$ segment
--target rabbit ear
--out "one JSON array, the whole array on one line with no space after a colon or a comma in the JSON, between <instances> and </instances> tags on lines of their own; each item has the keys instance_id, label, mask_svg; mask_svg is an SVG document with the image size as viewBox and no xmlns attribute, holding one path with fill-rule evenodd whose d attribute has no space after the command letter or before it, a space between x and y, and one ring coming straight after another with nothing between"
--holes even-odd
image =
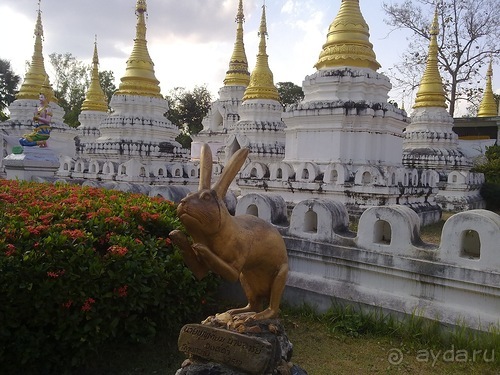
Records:
<instances>
[{"instance_id":1,"label":"rabbit ear","mask_svg":"<svg viewBox=\"0 0 500 375\"><path fill-rule=\"evenodd\" d=\"M213 188L216 192L219 198L224 198L227 192L229 186L237 174L244 163L247 157L249 152L249 148L243 148L234 153L227 164L224 168L222 174L217 182L215 183Z\"/></svg>"},{"instance_id":2,"label":"rabbit ear","mask_svg":"<svg viewBox=\"0 0 500 375\"><path fill-rule=\"evenodd\" d=\"M210 189L212 170L212 153L210 148L207 143L203 143L200 154L200 174L199 185L198 190L200 191L206 189Z\"/></svg>"}]
</instances>

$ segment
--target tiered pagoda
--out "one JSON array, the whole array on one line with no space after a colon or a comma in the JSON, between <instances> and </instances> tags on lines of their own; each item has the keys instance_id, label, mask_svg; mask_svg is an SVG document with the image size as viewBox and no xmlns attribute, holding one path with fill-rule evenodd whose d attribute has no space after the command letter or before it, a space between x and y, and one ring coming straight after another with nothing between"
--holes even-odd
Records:
<instances>
[{"instance_id":1,"label":"tiered pagoda","mask_svg":"<svg viewBox=\"0 0 500 375\"><path fill-rule=\"evenodd\" d=\"M95 180L106 180L153 184L173 183L186 177L197 178L197 172L192 168L181 164L189 160L189 151L183 148L175 139L180 130L165 117L169 105L160 92L159 81L155 78L154 64L148 52L146 36L146 21L147 5L145 0L137 0L135 12L137 17L136 34L132 51L126 65L126 69L118 89L112 97L110 104L112 111L97 125L99 136L93 141L84 138L77 160L61 159L60 176L69 176ZM82 113L95 115L98 111L102 113L105 108L101 94L95 82L89 91ZM96 70L94 61L94 75Z\"/></svg>"},{"instance_id":2,"label":"tiered pagoda","mask_svg":"<svg viewBox=\"0 0 500 375\"><path fill-rule=\"evenodd\" d=\"M251 74L249 84L244 93L240 110L240 120L230 126L228 131L229 135L226 139L226 157L228 158L239 149L245 147L250 149L249 159L257 163L269 163L283 160L285 149L285 135L284 131L285 125L282 119L282 108L278 91L274 83L273 74L270 68L266 48L267 28L265 6L263 6L259 31L259 48L255 67Z\"/></svg>"},{"instance_id":3,"label":"tiered pagoda","mask_svg":"<svg viewBox=\"0 0 500 375\"><path fill-rule=\"evenodd\" d=\"M236 124L240 119L240 109L245 91L250 81L250 74L248 70L248 63L245 50L243 35L243 25L245 20L243 8L243 0L239 0L239 4L236 19L237 26L236 35L236 39L226 75L223 82L224 86L218 92L219 98L211 104L208 114L203 120L203 130L199 133L192 136L193 141L191 147L192 159L199 159L200 152L202 143L208 143L214 156L214 160L218 160L222 163L227 159L225 155L225 140L228 134L228 130Z\"/></svg>"},{"instance_id":4,"label":"tiered pagoda","mask_svg":"<svg viewBox=\"0 0 500 375\"><path fill-rule=\"evenodd\" d=\"M279 194L291 204L310 198L321 198L332 199L345 203L351 213L356 215L369 206L393 204L407 204L420 214L423 222L437 220L440 216L440 210L433 200L438 180L437 175L431 170L420 173L415 169L402 167L403 130L410 124L405 112L388 103L388 95L391 85L388 78L376 70L380 67L369 39L369 28L362 15L358 0L343 0L338 13L329 28L326 41L315 65L316 72L306 77L303 82L304 99L299 104L288 106L283 116L285 124L286 144L284 160L268 164L263 168L261 163L250 162L238 183L242 194L260 191Z\"/></svg>"},{"instance_id":5,"label":"tiered pagoda","mask_svg":"<svg viewBox=\"0 0 500 375\"><path fill-rule=\"evenodd\" d=\"M437 8L430 31L431 38L426 68L419 86L411 118L411 123L404 132L403 155L403 164L409 168L416 168L419 172L426 169L432 169L439 174L438 185L439 191L436 199L443 209L451 211L485 207L479 192L481 185L484 181L482 174L471 172L472 162L459 147L458 136L453 130L453 117L448 113L442 80L438 68L438 50L437 37L439 29Z\"/></svg>"}]
</instances>

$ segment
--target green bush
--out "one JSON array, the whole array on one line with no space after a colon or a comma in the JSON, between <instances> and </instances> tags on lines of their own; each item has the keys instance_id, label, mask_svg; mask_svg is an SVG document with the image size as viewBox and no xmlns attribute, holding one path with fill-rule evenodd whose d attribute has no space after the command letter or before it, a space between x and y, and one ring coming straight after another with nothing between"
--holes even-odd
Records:
<instances>
[{"instance_id":1,"label":"green bush","mask_svg":"<svg viewBox=\"0 0 500 375\"><path fill-rule=\"evenodd\" d=\"M170 230L180 227L173 204L160 198L62 184L56 185L0 180L0 367L3 373L60 373L83 363L90 353L96 352L100 346L113 340L142 342L153 337L157 329L171 329L199 314L204 302L216 288L216 278L209 278L201 282L196 281L167 237Z\"/></svg>"},{"instance_id":2,"label":"green bush","mask_svg":"<svg viewBox=\"0 0 500 375\"><path fill-rule=\"evenodd\" d=\"M474 171L483 173L485 177L485 183L481 190L481 194L487 204L487 208L494 211L500 209L500 145L493 145L486 148L485 156L487 160L474 168Z\"/></svg>"}]
</instances>

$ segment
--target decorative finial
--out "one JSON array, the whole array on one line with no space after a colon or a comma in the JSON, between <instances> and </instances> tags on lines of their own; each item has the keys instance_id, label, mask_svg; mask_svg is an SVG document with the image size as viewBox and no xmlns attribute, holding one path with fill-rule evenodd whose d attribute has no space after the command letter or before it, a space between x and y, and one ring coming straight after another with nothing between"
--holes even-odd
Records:
<instances>
[{"instance_id":1,"label":"decorative finial","mask_svg":"<svg viewBox=\"0 0 500 375\"><path fill-rule=\"evenodd\" d=\"M279 101L280 97L276 87L275 87L273 79L273 74L269 67L268 60L268 56L266 50L266 42L267 30L265 6L264 4L262 7L262 15L258 34L260 38L259 47L259 51L257 57L256 67L251 74L250 78L250 82L243 96L243 101L250 99L270 99Z\"/></svg>"},{"instance_id":2,"label":"decorative finial","mask_svg":"<svg viewBox=\"0 0 500 375\"><path fill-rule=\"evenodd\" d=\"M147 7L146 0L137 0L136 7L136 14L141 13L147 13Z\"/></svg>"},{"instance_id":3,"label":"decorative finial","mask_svg":"<svg viewBox=\"0 0 500 375\"><path fill-rule=\"evenodd\" d=\"M324 45L318 61L315 65L315 69L320 69L344 66L349 67L369 68L376 71L380 66L376 59L373 47L369 40L369 28L361 12L359 4L359 0L342 0L339 12L331 24L327 36L327 40Z\"/></svg>"},{"instance_id":4,"label":"decorative finial","mask_svg":"<svg viewBox=\"0 0 500 375\"><path fill-rule=\"evenodd\" d=\"M245 20L243 10L243 0L239 0L238 13L237 11L236 21L238 25L237 28L236 40L234 46L233 52L229 64L229 69L224 80L224 86L248 86L250 79L250 74L248 70L248 65L243 38L243 24Z\"/></svg>"},{"instance_id":5,"label":"decorative finial","mask_svg":"<svg viewBox=\"0 0 500 375\"><path fill-rule=\"evenodd\" d=\"M441 77L438 68L438 52L437 35L439 34L438 7L436 6L434 17L432 24L429 31L431 36L428 56L425 71L421 80L413 108L428 107L438 107L447 108L445 95Z\"/></svg>"},{"instance_id":6,"label":"decorative finial","mask_svg":"<svg viewBox=\"0 0 500 375\"><path fill-rule=\"evenodd\" d=\"M108 106L107 99L100 85L99 76L99 69L98 71L99 62L97 46L97 35L95 35L94 50L92 64L92 68L91 79L88 91L87 90L86 96L81 108L82 111L91 111L108 112Z\"/></svg>"},{"instance_id":7,"label":"decorative finial","mask_svg":"<svg viewBox=\"0 0 500 375\"><path fill-rule=\"evenodd\" d=\"M136 35L132 52L128 60L125 75L121 78L121 82L115 95L136 95L161 98L159 83L155 76L154 68L154 64L150 56L147 48L145 14L147 11L146 0L137 0L136 7L137 22L136 29Z\"/></svg>"},{"instance_id":8,"label":"decorative finial","mask_svg":"<svg viewBox=\"0 0 500 375\"><path fill-rule=\"evenodd\" d=\"M495 100L492 85L493 70L492 67L492 57L490 57L490 61L487 72L486 77L486 87L484 93L479 109L477 117L493 117L498 116L498 111L497 104Z\"/></svg>"}]
</instances>

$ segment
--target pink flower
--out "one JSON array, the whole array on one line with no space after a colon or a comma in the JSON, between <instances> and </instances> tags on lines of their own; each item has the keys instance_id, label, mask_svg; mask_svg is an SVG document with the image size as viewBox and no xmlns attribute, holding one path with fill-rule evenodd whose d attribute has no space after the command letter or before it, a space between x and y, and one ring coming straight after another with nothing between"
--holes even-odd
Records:
<instances>
[{"instance_id":1,"label":"pink flower","mask_svg":"<svg viewBox=\"0 0 500 375\"><path fill-rule=\"evenodd\" d=\"M68 309L72 306L73 302L72 300L69 300L62 304L63 307L67 309Z\"/></svg>"}]
</instances>

